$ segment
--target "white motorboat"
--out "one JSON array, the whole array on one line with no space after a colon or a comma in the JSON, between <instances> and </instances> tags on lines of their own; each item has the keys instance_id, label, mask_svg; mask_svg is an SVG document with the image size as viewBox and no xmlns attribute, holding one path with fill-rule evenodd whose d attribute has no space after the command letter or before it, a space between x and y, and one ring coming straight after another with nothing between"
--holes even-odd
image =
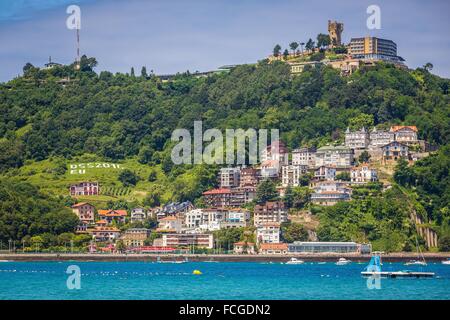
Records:
<instances>
[{"instance_id":1,"label":"white motorboat","mask_svg":"<svg viewBox=\"0 0 450 320\"><path fill-rule=\"evenodd\" d=\"M442 261L442 264L446 265L450 265L450 259L449 259Z\"/></svg>"},{"instance_id":2,"label":"white motorboat","mask_svg":"<svg viewBox=\"0 0 450 320\"><path fill-rule=\"evenodd\" d=\"M346 265L351 263L351 260L348 260L344 258L340 258L336 263L336 265Z\"/></svg>"},{"instance_id":3,"label":"white motorboat","mask_svg":"<svg viewBox=\"0 0 450 320\"><path fill-rule=\"evenodd\" d=\"M305 261L292 257L294 258L292 258L287 262L285 263L288 264L303 264L304 262Z\"/></svg>"}]
</instances>

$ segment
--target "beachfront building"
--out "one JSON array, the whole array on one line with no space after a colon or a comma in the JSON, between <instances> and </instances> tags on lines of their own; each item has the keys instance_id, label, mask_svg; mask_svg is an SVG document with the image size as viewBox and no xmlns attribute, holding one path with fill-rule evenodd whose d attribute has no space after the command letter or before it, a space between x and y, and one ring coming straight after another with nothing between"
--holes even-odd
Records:
<instances>
[{"instance_id":1,"label":"beachfront building","mask_svg":"<svg viewBox=\"0 0 450 320\"><path fill-rule=\"evenodd\" d=\"M351 132L349 128L348 127L345 133L345 146L352 149L365 149L368 147L369 143L369 132L365 129L367 128L362 127L360 130L352 131Z\"/></svg>"},{"instance_id":2,"label":"beachfront building","mask_svg":"<svg viewBox=\"0 0 450 320\"><path fill-rule=\"evenodd\" d=\"M268 223L262 223L257 226L256 235L257 243L279 243L280 241L280 223L270 222L266 222Z\"/></svg>"},{"instance_id":3,"label":"beachfront building","mask_svg":"<svg viewBox=\"0 0 450 320\"><path fill-rule=\"evenodd\" d=\"M219 174L220 188L231 188L238 187L240 184L240 174L241 170L238 168L221 168Z\"/></svg>"},{"instance_id":4,"label":"beachfront building","mask_svg":"<svg viewBox=\"0 0 450 320\"><path fill-rule=\"evenodd\" d=\"M395 135L393 131L378 130L375 126L371 131L369 135L370 141L370 146L379 147L386 145L395 140Z\"/></svg>"},{"instance_id":5,"label":"beachfront building","mask_svg":"<svg viewBox=\"0 0 450 320\"><path fill-rule=\"evenodd\" d=\"M259 254L287 254L288 252L288 245L285 243L261 243L259 247Z\"/></svg>"},{"instance_id":6,"label":"beachfront building","mask_svg":"<svg viewBox=\"0 0 450 320\"><path fill-rule=\"evenodd\" d=\"M299 186L300 184L300 177L305 174L307 173L307 165L287 165L282 167L282 185L283 187L294 186Z\"/></svg>"},{"instance_id":7,"label":"beachfront building","mask_svg":"<svg viewBox=\"0 0 450 320\"><path fill-rule=\"evenodd\" d=\"M242 242L238 242L234 243L233 248L233 252L236 254L254 254L256 253L255 248L255 244L251 242L247 242L241 241Z\"/></svg>"},{"instance_id":8,"label":"beachfront building","mask_svg":"<svg viewBox=\"0 0 450 320\"><path fill-rule=\"evenodd\" d=\"M311 195L311 202L314 204L326 206L330 206L334 205L338 202L343 201L347 201L351 199L351 189L347 187L345 183L336 181L324 181L319 183L314 187L314 191Z\"/></svg>"},{"instance_id":9,"label":"beachfront building","mask_svg":"<svg viewBox=\"0 0 450 320\"><path fill-rule=\"evenodd\" d=\"M80 183L70 185L69 191L71 196L85 196L98 195L100 191L99 190L99 186L98 182L78 182Z\"/></svg>"},{"instance_id":10,"label":"beachfront building","mask_svg":"<svg viewBox=\"0 0 450 320\"><path fill-rule=\"evenodd\" d=\"M100 218L101 219L107 221L108 224L110 224L114 221L117 223L124 223L127 215L127 211L125 210L98 210L98 214Z\"/></svg>"},{"instance_id":11,"label":"beachfront building","mask_svg":"<svg viewBox=\"0 0 450 320\"><path fill-rule=\"evenodd\" d=\"M158 226L157 231L159 232L163 232L180 233L182 230L183 221L182 218L174 216L166 216L168 217L161 218L158 222Z\"/></svg>"},{"instance_id":12,"label":"beachfront building","mask_svg":"<svg viewBox=\"0 0 450 320\"><path fill-rule=\"evenodd\" d=\"M345 146L325 146L317 149L315 156L315 163L316 167L324 166L332 166L339 167L343 168L352 166L354 159L354 153L352 149Z\"/></svg>"},{"instance_id":13,"label":"beachfront building","mask_svg":"<svg viewBox=\"0 0 450 320\"><path fill-rule=\"evenodd\" d=\"M94 241L103 242L107 241L112 242L119 238L120 234L120 230L118 228L109 226L97 226L92 230L90 232L92 235Z\"/></svg>"},{"instance_id":14,"label":"beachfront building","mask_svg":"<svg viewBox=\"0 0 450 320\"><path fill-rule=\"evenodd\" d=\"M371 168L367 163L363 163L365 164L362 164L357 167L353 167L350 172L351 182L354 183L365 183L374 182L378 180L377 170L373 168Z\"/></svg>"},{"instance_id":15,"label":"beachfront building","mask_svg":"<svg viewBox=\"0 0 450 320\"><path fill-rule=\"evenodd\" d=\"M395 141L396 141L403 144L409 145L418 143L418 138L417 133L418 131L416 126L392 126L389 131L395 134Z\"/></svg>"},{"instance_id":16,"label":"beachfront building","mask_svg":"<svg viewBox=\"0 0 450 320\"><path fill-rule=\"evenodd\" d=\"M143 228L131 228L127 230L122 234L121 239L124 243L126 247L140 247L144 246L144 241L148 238L150 231L149 229Z\"/></svg>"},{"instance_id":17,"label":"beachfront building","mask_svg":"<svg viewBox=\"0 0 450 320\"><path fill-rule=\"evenodd\" d=\"M162 234L162 247L183 247L188 248L186 247L194 246L204 248L212 249L214 244L213 239L213 235L211 234L186 233L171 233L167 234Z\"/></svg>"},{"instance_id":18,"label":"beachfront building","mask_svg":"<svg viewBox=\"0 0 450 320\"><path fill-rule=\"evenodd\" d=\"M304 242L296 241L288 245L288 253L304 253L306 254L311 253L317 254L322 253L342 253L367 254L371 253L371 244L360 244L353 242Z\"/></svg>"},{"instance_id":19,"label":"beachfront building","mask_svg":"<svg viewBox=\"0 0 450 320\"><path fill-rule=\"evenodd\" d=\"M88 203L84 202L80 203L75 204L71 207L73 212L76 214L82 223L89 224L94 223L94 221L95 207Z\"/></svg>"},{"instance_id":20,"label":"beachfront building","mask_svg":"<svg viewBox=\"0 0 450 320\"><path fill-rule=\"evenodd\" d=\"M259 180L260 172L258 169L251 167L245 167L240 170L240 187L257 187Z\"/></svg>"},{"instance_id":21,"label":"beachfront building","mask_svg":"<svg viewBox=\"0 0 450 320\"><path fill-rule=\"evenodd\" d=\"M306 166L310 168L314 167L315 163L314 159L315 159L316 148L315 148L303 147L305 148L294 149L292 152L292 164L295 165L301 165Z\"/></svg>"},{"instance_id":22,"label":"beachfront building","mask_svg":"<svg viewBox=\"0 0 450 320\"><path fill-rule=\"evenodd\" d=\"M280 201L269 201L263 204L255 205L254 210L254 225L257 226L262 224L271 222L278 223L282 223L287 221L287 210L284 204L284 202Z\"/></svg>"},{"instance_id":23,"label":"beachfront building","mask_svg":"<svg viewBox=\"0 0 450 320\"><path fill-rule=\"evenodd\" d=\"M224 228L241 227L246 227L250 219L250 212L246 210L236 209L211 208L209 209L195 209L185 214L185 227L194 231L200 232L201 231L216 231Z\"/></svg>"},{"instance_id":24,"label":"beachfront building","mask_svg":"<svg viewBox=\"0 0 450 320\"><path fill-rule=\"evenodd\" d=\"M148 212L145 208L139 207L135 208L134 207L131 211L131 221L132 223L137 222L142 222L146 220Z\"/></svg>"},{"instance_id":25,"label":"beachfront building","mask_svg":"<svg viewBox=\"0 0 450 320\"><path fill-rule=\"evenodd\" d=\"M381 147L382 151L382 160L385 161L393 160L397 160L401 158L408 159L409 157L409 150L408 146L397 141L393 141L393 142Z\"/></svg>"}]
</instances>

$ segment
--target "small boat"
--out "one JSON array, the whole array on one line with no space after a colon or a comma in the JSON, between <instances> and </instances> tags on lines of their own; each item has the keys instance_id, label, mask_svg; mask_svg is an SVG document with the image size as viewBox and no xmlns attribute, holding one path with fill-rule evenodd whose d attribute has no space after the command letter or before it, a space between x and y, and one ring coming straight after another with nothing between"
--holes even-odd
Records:
<instances>
[{"instance_id":1,"label":"small boat","mask_svg":"<svg viewBox=\"0 0 450 320\"><path fill-rule=\"evenodd\" d=\"M424 261L416 260L411 260L407 262L403 265L420 265L425 266L428 264Z\"/></svg>"},{"instance_id":2,"label":"small boat","mask_svg":"<svg viewBox=\"0 0 450 320\"><path fill-rule=\"evenodd\" d=\"M344 258L340 258L336 263L336 265L346 265L351 263L351 260L348 260Z\"/></svg>"},{"instance_id":3,"label":"small boat","mask_svg":"<svg viewBox=\"0 0 450 320\"><path fill-rule=\"evenodd\" d=\"M302 260L300 260L296 258L291 258L290 260L285 263L286 264L302 264L305 262Z\"/></svg>"},{"instance_id":4,"label":"small boat","mask_svg":"<svg viewBox=\"0 0 450 320\"><path fill-rule=\"evenodd\" d=\"M442 261L442 264L446 265L450 265L450 257L449 259Z\"/></svg>"},{"instance_id":5,"label":"small boat","mask_svg":"<svg viewBox=\"0 0 450 320\"><path fill-rule=\"evenodd\" d=\"M421 251L420 248L417 237L416 238L416 243L417 253L418 259L410 260L403 265L417 265L426 266L427 264L425 260L424 256Z\"/></svg>"},{"instance_id":6,"label":"small boat","mask_svg":"<svg viewBox=\"0 0 450 320\"><path fill-rule=\"evenodd\" d=\"M11 262L8 260L0 260L0 262Z\"/></svg>"}]
</instances>

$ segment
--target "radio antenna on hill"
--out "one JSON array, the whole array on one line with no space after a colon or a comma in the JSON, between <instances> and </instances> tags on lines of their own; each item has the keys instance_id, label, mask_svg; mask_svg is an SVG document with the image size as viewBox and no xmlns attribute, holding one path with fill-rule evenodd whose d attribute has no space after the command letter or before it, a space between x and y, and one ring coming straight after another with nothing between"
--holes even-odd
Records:
<instances>
[{"instance_id":1,"label":"radio antenna on hill","mask_svg":"<svg viewBox=\"0 0 450 320\"><path fill-rule=\"evenodd\" d=\"M77 52L76 65L76 69L79 70L80 68L80 28L79 21L78 21L76 29L77 43Z\"/></svg>"}]
</instances>

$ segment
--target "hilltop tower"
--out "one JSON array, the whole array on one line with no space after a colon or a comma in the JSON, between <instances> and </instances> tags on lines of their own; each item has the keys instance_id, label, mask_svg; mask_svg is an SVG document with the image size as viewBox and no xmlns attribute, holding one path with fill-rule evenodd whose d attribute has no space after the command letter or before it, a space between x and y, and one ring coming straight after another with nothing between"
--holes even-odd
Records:
<instances>
[{"instance_id":1,"label":"hilltop tower","mask_svg":"<svg viewBox=\"0 0 450 320\"><path fill-rule=\"evenodd\" d=\"M341 46L342 44L341 39L341 35L344 29L344 24L339 22L335 21L328 20L328 29L329 35L331 42L331 47Z\"/></svg>"}]
</instances>

